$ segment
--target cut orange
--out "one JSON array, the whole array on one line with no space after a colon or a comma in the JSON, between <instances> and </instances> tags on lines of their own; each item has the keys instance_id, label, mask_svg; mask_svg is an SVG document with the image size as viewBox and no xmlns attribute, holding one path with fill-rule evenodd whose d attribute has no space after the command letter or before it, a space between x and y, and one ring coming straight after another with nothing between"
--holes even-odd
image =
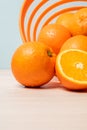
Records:
<instances>
[{"instance_id":1,"label":"cut orange","mask_svg":"<svg viewBox=\"0 0 87 130\"><path fill-rule=\"evenodd\" d=\"M56 70L56 74L58 78L64 87L72 90L76 90L87 89L87 52L81 50L75 49L68 49L70 50L66 50L59 53L56 60L56 67L55 65Z\"/></svg>"}]
</instances>

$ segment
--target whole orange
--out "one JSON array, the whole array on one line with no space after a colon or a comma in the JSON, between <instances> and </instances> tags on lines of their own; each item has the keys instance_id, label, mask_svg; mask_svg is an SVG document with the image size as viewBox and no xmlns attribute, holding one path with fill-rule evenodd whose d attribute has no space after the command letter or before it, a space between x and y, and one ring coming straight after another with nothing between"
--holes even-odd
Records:
<instances>
[{"instance_id":1,"label":"whole orange","mask_svg":"<svg viewBox=\"0 0 87 130\"><path fill-rule=\"evenodd\" d=\"M82 8L80 9L75 13L74 18L76 25L75 23L75 27L73 24L73 29L75 29L75 34L80 34L87 35L87 8Z\"/></svg>"},{"instance_id":2,"label":"whole orange","mask_svg":"<svg viewBox=\"0 0 87 130\"><path fill-rule=\"evenodd\" d=\"M87 51L87 36L81 35L77 35L75 36L74 36L68 39L62 46L60 50L61 51L63 51L69 49L78 49L82 50Z\"/></svg>"},{"instance_id":3,"label":"whole orange","mask_svg":"<svg viewBox=\"0 0 87 130\"><path fill-rule=\"evenodd\" d=\"M56 21L57 24L60 24L68 28L66 29L69 29L70 33L71 31L72 36L77 35L87 35L87 8L82 8L73 13L64 13L59 16Z\"/></svg>"},{"instance_id":4,"label":"whole orange","mask_svg":"<svg viewBox=\"0 0 87 130\"><path fill-rule=\"evenodd\" d=\"M55 58L55 55L50 48L43 44L39 42L29 42L24 44L23 44L17 48L12 57L11 63L11 67L13 74L17 81L25 86L32 87L40 86L46 83L51 80L54 75Z\"/></svg>"},{"instance_id":5,"label":"whole orange","mask_svg":"<svg viewBox=\"0 0 87 130\"><path fill-rule=\"evenodd\" d=\"M61 47L66 40L71 37L71 34L68 29L61 25L55 24L49 24L45 26L41 29L41 30L38 36L38 41L42 42L52 48L55 53L58 54L59 51Z\"/></svg>"},{"instance_id":6,"label":"whole orange","mask_svg":"<svg viewBox=\"0 0 87 130\"><path fill-rule=\"evenodd\" d=\"M67 13L60 14L56 20L56 24L60 24L67 28L71 33L72 33L72 32L71 28L73 24L73 20L72 20L74 13L69 12L65 12Z\"/></svg>"},{"instance_id":7,"label":"whole orange","mask_svg":"<svg viewBox=\"0 0 87 130\"><path fill-rule=\"evenodd\" d=\"M66 50L59 53L56 60L56 64L55 68L56 70L56 74L61 83L65 88L73 90L78 90L87 89L87 52L82 50L76 49L68 49L70 50Z\"/></svg>"}]
</instances>

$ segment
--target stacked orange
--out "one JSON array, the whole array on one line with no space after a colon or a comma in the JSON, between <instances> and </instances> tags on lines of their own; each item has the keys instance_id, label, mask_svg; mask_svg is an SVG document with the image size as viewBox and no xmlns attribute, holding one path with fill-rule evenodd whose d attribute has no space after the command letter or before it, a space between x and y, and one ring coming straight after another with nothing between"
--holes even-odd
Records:
<instances>
[{"instance_id":1,"label":"stacked orange","mask_svg":"<svg viewBox=\"0 0 87 130\"><path fill-rule=\"evenodd\" d=\"M64 87L70 89L74 90L87 89L87 8L83 8L74 13L65 13L59 16L57 20L56 21L57 24L60 24L64 26L71 32L72 36L72 37L67 40L62 46L56 60L56 74L57 76L60 80Z\"/></svg>"},{"instance_id":2,"label":"stacked orange","mask_svg":"<svg viewBox=\"0 0 87 130\"><path fill-rule=\"evenodd\" d=\"M62 85L66 88L74 90L85 89L87 89L87 8L83 8L74 13L69 12L67 13L61 14L58 18L55 23L46 25L41 29L37 39L37 41L32 42L31 40L27 43L21 45L15 52L12 57L11 67L14 75L18 82L19 82L24 85L29 87L33 87L40 86L48 82L52 79L55 74L55 70L56 71L56 75L60 81Z\"/></svg>"},{"instance_id":3,"label":"stacked orange","mask_svg":"<svg viewBox=\"0 0 87 130\"><path fill-rule=\"evenodd\" d=\"M72 36L79 35L87 35L87 8L82 8L80 9L74 13L69 13L71 12L67 13L61 14L56 21L57 24L60 24L64 26L71 32Z\"/></svg>"}]
</instances>

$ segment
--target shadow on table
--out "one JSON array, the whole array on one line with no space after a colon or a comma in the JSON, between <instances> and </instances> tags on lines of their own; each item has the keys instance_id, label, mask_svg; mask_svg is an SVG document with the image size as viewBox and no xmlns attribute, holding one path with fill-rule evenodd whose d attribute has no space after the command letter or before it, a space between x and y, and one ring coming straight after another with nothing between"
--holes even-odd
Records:
<instances>
[{"instance_id":1,"label":"shadow on table","mask_svg":"<svg viewBox=\"0 0 87 130\"><path fill-rule=\"evenodd\" d=\"M71 90L64 87L56 77L54 77L51 81L41 86L33 87L26 86L22 86L23 88L30 89L38 89L36 90L41 89L39 90L46 89L62 89L69 92L80 93L87 93L87 89L82 89L84 90L80 89L82 90Z\"/></svg>"},{"instance_id":2,"label":"shadow on table","mask_svg":"<svg viewBox=\"0 0 87 130\"><path fill-rule=\"evenodd\" d=\"M29 88L34 89L49 89L62 88L63 87L60 82L55 76L51 81L45 84L40 86L34 87L25 86L25 88L28 88L31 89Z\"/></svg>"}]
</instances>

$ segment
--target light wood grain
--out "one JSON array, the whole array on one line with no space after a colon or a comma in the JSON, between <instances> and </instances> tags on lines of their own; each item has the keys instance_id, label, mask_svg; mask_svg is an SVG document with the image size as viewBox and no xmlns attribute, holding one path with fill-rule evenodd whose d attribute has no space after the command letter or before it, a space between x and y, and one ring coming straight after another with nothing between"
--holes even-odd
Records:
<instances>
[{"instance_id":1,"label":"light wood grain","mask_svg":"<svg viewBox=\"0 0 87 130\"><path fill-rule=\"evenodd\" d=\"M87 92L76 92L68 91L62 88L57 82L58 82L56 78L52 79L52 81L41 88L34 89L30 88L26 88L18 83L13 76L10 70L0 70L0 130L87 130Z\"/></svg>"}]
</instances>

